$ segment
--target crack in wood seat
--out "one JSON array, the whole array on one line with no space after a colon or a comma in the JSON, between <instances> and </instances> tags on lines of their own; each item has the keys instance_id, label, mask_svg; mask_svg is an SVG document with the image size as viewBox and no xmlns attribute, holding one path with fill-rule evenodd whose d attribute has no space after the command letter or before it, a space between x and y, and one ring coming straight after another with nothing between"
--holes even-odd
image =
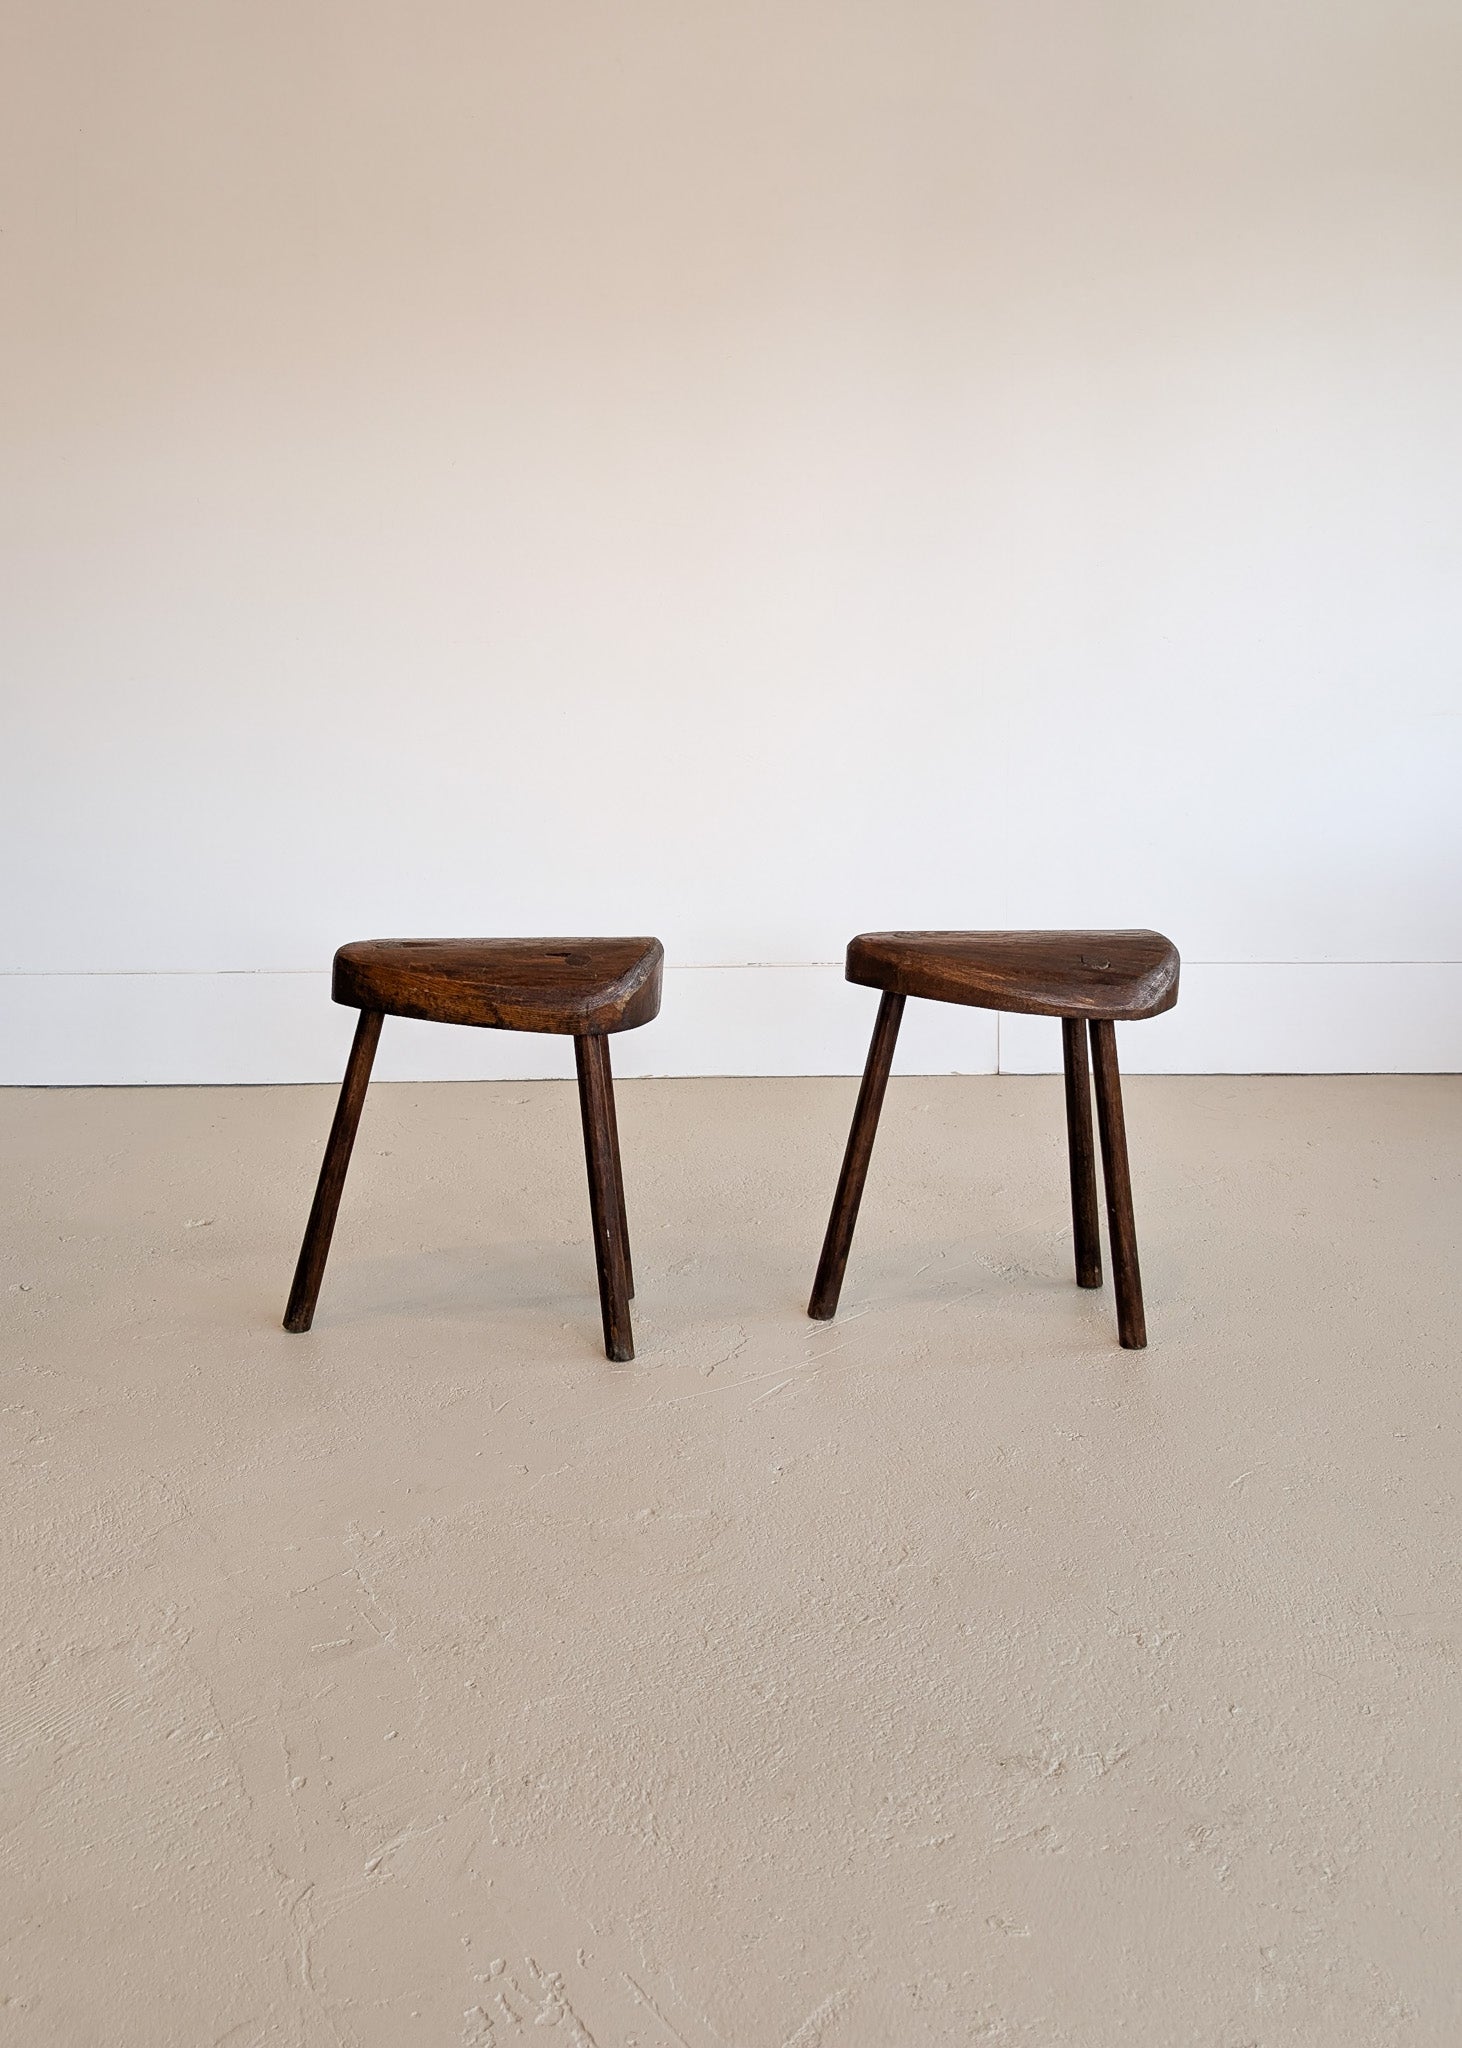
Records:
<instances>
[{"instance_id":1,"label":"crack in wood seat","mask_svg":"<svg viewBox=\"0 0 1462 2048\"><path fill-rule=\"evenodd\" d=\"M898 994L1016 1013L1120 1021L1150 1018L1175 1006L1180 962L1177 950L1165 936L1150 930L1072 930L1068 931L924 932L866 933L854 938L847 948L846 979Z\"/></svg>"},{"instance_id":2,"label":"crack in wood seat","mask_svg":"<svg viewBox=\"0 0 1462 2048\"><path fill-rule=\"evenodd\" d=\"M332 996L337 1003L399 1016L485 1028L574 1035L613 1033L647 1024L659 1013L664 950L656 938L401 939L354 942L341 947L334 957Z\"/></svg>"}]
</instances>

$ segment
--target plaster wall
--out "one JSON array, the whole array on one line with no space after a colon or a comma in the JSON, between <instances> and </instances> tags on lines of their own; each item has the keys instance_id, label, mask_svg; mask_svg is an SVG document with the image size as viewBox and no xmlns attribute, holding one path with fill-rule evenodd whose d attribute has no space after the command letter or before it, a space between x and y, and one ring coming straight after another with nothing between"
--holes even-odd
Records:
<instances>
[{"instance_id":1,"label":"plaster wall","mask_svg":"<svg viewBox=\"0 0 1462 2048\"><path fill-rule=\"evenodd\" d=\"M318 978L342 938L397 932L656 930L672 961L665 1022L623 1056L629 1072L846 1071L860 1060L869 1008L830 964L861 927L1149 922L1173 933L1191 965L1182 1009L1123 1046L1134 1067L1442 1068L1462 1064L1458 875L1462 496L1462 16L1450 0L1034 0L568 5L565 0L5 1L0 69L3 798L0 1077L9 1081L296 1080L338 1072L343 1031ZM557 1073L562 1049L426 1028L388 1040L384 1073ZM965 1017L922 1024L905 1067L1049 1065L1055 1038Z\"/></svg>"}]
</instances>

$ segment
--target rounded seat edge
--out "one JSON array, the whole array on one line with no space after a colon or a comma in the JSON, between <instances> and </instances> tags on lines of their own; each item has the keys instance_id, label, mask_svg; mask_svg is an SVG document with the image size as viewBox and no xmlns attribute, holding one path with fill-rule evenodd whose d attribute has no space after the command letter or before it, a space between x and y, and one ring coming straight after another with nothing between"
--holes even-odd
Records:
<instances>
[{"instance_id":1,"label":"rounded seat edge","mask_svg":"<svg viewBox=\"0 0 1462 2048\"><path fill-rule=\"evenodd\" d=\"M649 1023L658 1015L662 1001L664 949L657 937L627 939L400 939L351 941L336 949L332 965L332 999L341 1005L423 1020L485 1028L580 1036L617 1033ZM567 956L576 953L588 955L581 965Z\"/></svg>"},{"instance_id":2,"label":"rounded seat edge","mask_svg":"<svg viewBox=\"0 0 1462 2048\"><path fill-rule=\"evenodd\" d=\"M1182 959L1168 937L1150 929L1024 931L893 931L860 933L849 942L844 960L847 981L893 993L1013 1013L1112 1021L1144 1021L1176 1006Z\"/></svg>"}]
</instances>

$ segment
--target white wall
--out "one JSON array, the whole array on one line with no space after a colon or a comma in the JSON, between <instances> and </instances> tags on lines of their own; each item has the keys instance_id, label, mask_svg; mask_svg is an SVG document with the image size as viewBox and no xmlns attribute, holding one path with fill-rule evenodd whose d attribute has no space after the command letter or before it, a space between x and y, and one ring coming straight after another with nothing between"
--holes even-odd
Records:
<instances>
[{"instance_id":1,"label":"white wall","mask_svg":"<svg viewBox=\"0 0 1462 2048\"><path fill-rule=\"evenodd\" d=\"M623 1071L840 1070L859 1063L872 1001L829 968L855 929L904 925L1156 924L1191 962L1180 1011L1123 1039L1132 1067L1462 1067L1458 758L1462 708L1462 9L1455 0L114 0L5 0L0 61L5 754L0 1074L13 1081L311 1078L336 1072L349 1019L328 1006L322 973L341 939L398 933L658 931L674 964L663 1022L618 1054ZM910 1035L906 1065L1049 1064L1055 1029L933 1012ZM563 1071L564 1046L400 1026L383 1072Z\"/></svg>"}]
</instances>

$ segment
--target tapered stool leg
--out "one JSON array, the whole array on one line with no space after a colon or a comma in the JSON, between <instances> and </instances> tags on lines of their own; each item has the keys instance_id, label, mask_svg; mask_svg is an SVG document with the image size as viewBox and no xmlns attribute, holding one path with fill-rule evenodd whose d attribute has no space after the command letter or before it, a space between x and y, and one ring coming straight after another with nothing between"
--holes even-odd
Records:
<instances>
[{"instance_id":1,"label":"tapered stool leg","mask_svg":"<svg viewBox=\"0 0 1462 2048\"><path fill-rule=\"evenodd\" d=\"M1105 1183L1109 1234L1118 1313L1119 1340L1123 1348L1144 1348L1147 1342L1114 1024L1106 1020L1091 1020L1090 1032Z\"/></svg>"},{"instance_id":2,"label":"tapered stool leg","mask_svg":"<svg viewBox=\"0 0 1462 2048\"><path fill-rule=\"evenodd\" d=\"M1103 1282L1094 1152L1090 1084L1085 1025L1081 1019L1062 1018L1062 1028L1066 1115L1077 1285L1086 1288L1099 1288Z\"/></svg>"},{"instance_id":3,"label":"tapered stool leg","mask_svg":"<svg viewBox=\"0 0 1462 2048\"><path fill-rule=\"evenodd\" d=\"M809 1307L808 1316L820 1320L832 1319L836 1311L906 997L887 991L882 996Z\"/></svg>"},{"instance_id":4,"label":"tapered stool leg","mask_svg":"<svg viewBox=\"0 0 1462 2048\"><path fill-rule=\"evenodd\" d=\"M326 1149L284 1319L284 1329L294 1333L308 1332L312 1323L352 1149L383 1021L380 1010L361 1010Z\"/></svg>"},{"instance_id":5,"label":"tapered stool leg","mask_svg":"<svg viewBox=\"0 0 1462 2048\"><path fill-rule=\"evenodd\" d=\"M607 1037L601 1034L575 1035L575 1047L606 1355L614 1362L628 1362L635 1357L629 1307L627 1240L623 1226L624 1208L615 1137L611 1071Z\"/></svg>"},{"instance_id":6,"label":"tapered stool leg","mask_svg":"<svg viewBox=\"0 0 1462 2048\"><path fill-rule=\"evenodd\" d=\"M611 1079L605 1095L609 1141L617 1201L616 1212L618 1236L622 1253L627 1300L634 1300L635 1286L624 1192L623 1177L617 1126L615 1095ZM608 1042L606 1037L605 1046L606 1073L608 1071Z\"/></svg>"}]
</instances>

